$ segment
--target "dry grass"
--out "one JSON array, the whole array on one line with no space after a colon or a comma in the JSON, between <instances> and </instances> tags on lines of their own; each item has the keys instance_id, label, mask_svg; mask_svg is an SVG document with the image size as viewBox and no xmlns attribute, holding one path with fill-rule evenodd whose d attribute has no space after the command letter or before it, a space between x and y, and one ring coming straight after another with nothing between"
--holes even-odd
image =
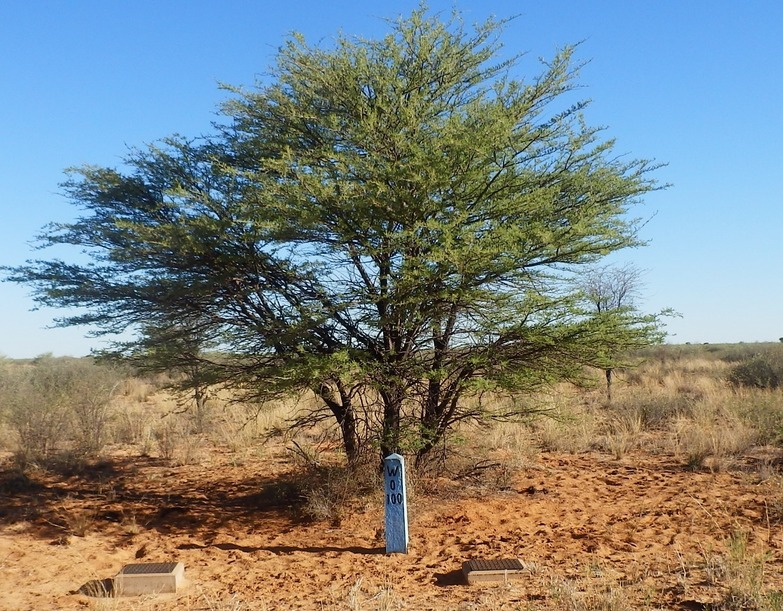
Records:
<instances>
[{"instance_id":1,"label":"dry grass","mask_svg":"<svg viewBox=\"0 0 783 611\"><path fill-rule=\"evenodd\" d=\"M632 611L638 608L635 604L631 604L624 589L617 584L609 582L597 585L594 581L574 581L562 579L554 579L552 585L552 597L556 605L556 609L564 611Z\"/></svg>"},{"instance_id":2,"label":"dry grass","mask_svg":"<svg viewBox=\"0 0 783 611\"><path fill-rule=\"evenodd\" d=\"M728 535L722 549L717 551L711 549L703 550L700 561L696 561L691 568L696 573L703 573L707 581L722 592L719 600L708 607L714 611L741 611L745 610L768 611L780 611L783 607L783 593L768 588L765 581L767 564L771 557L769 551L762 545L751 543L751 533L744 530L735 530Z\"/></svg>"},{"instance_id":3,"label":"dry grass","mask_svg":"<svg viewBox=\"0 0 783 611\"><path fill-rule=\"evenodd\" d=\"M707 466L716 472L731 467L733 461L755 446L758 435L756 430L736 415L717 406L701 404L692 417L679 417L672 422L671 431L673 448L676 455L683 456L688 467L694 469Z\"/></svg>"},{"instance_id":4,"label":"dry grass","mask_svg":"<svg viewBox=\"0 0 783 611\"><path fill-rule=\"evenodd\" d=\"M363 611L371 609L378 611L396 611L404 608L402 600L395 590L391 580L379 587L367 584L360 575L350 587L347 592L336 592L332 593L334 608L340 608L352 611Z\"/></svg>"},{"instance_id":5,"label":"dry grass","mask_svg":"<svg viewBox=\"0 0 783 611\"><path fill-rule=\"evenodd\" d=\"M596 389L577 391L563 386L550 394L532 398L529 402L548 414L521 422L504 422L482 427L462 427L449 449L454 454L468 456L472 465L487 459L501 465L504 473L487 471L501 488L509 473L529 466L539 450L579 453L599 450L620 459L636 451L674 454L689 468L729 469L758 444L777 443L783 428L783 392L737 388L727 382L728 373L736 361L758 352L750 347L673 346L659 348L644 355L638 367L617 373L612 402L607 404L600 371L596 375ZM307 397L261 405L235 403L225 396L216 400L212 424L203 442L221 447L235 455L237 461L263 450L265 438L285 431L288 422L309 406ZM125 435L143 446L154 440L155 420L163 412L172 422L177 416L185 422L185 414L174 414L172 399L161 392L145 394L144 409L126 404L124 422L133 422L135 429ZM319 465L340 443L325 425L315 430L305 431L289 441L292 459L304 465ZM174 442L188 438L190 446L177 449L159 448L160 453L180 463L198 460L198 449L184 422L172 426ZM490 409L503 407L501 398L496 406L486 401Z\"/></svg>"},{"instance_id":6,"label":"dry grass","mask_svg":"<svg viewBox=\"0 0 783 611\"><path fill-rule=\"evenodd\" d=\"M778 486L780 493L764 499L768 529L783 525L783 485L779 471L781 435L783 431L783 390L737 387L726 379L733 365L758 352L758 347L735 348L691 347L662 347L644 354L639 367L618 372L611 402L607 399L600 372L596 372L596 388L579 390L560 388L554 393L529 399L531 404L547 410L547 415L525 420L462 426L449 441L449 458L444 473L454 481L471 484L470 489L511 490L516 476L534 469L539 452L603 453L602 459L631 465L646 454L663 454L687 469L715 473L755 467L759 479ZM339 442L326 424L288 436L287 424L311 399L298 398L261 405L239 403L216 393L203 434L194 434L194 418L171 394L161 390L157 382L129 378L110 405L109 442L144 456L162 458L172 466L202 464L213 451L230 456L235 465L260 458L271 436L285 442L293 476L285 483L285 495L296 497L300 516L336 528L358 504L381 503L365 493L380 486L372 469L366 482L345 470L339 454ZM681 559L682 587L701 581L720 594L704 610L783 610L783 595L769 589L766 573L770 554L762 539L739 528L726 534L723 546L705 546L699 557ZM657 609L644 600L661 600L645 590L650 587L645 577L616 576L604 567L589 564L580 576L551 573L546 606L521 607L571 611ZM323 602L323 609L403 609L403 598L394 583L373 583L358 577L352 584L336 586ZM63 534L63 541L91 533L95 527L95 513L63 505L50 520ZM220 593L195 592L183 609L263 609L264 601L248 601ZM436 476L411 470L408 481L412 510L419 497L429 502L439 491ZM509 608L505 601L521 594L500 589L479 592L463 609ZM153 603L138 600L121 607L112 598L92 602L94 609L153 609ZM0 414L0 450L17 451L15 435ZM137 534L141 527L131 515L124 524L129 535Z\"/></svg>"},{"instance_id":7,"label":"dry grass","mask_svg":"<svg viewBox=\"0 0 783 611\"><path fill-rule=\"evenodd\" d=\"M726 381L734 360L757 353L758 348L733 351L727 347L683 347L662 347L646 357L637 368L618 372L612 400L608 405L598 374L596 389L582 391L577 398L561 395L551 402L551 417L538 419L529 426L540 448L545 450L578 453L597 450L607 452L619 459L632 452L672 453L691 468L729 469L760 445L777 444L783 431L783 394L777 390L738 388Z\"/></svg>"},{"instance_id":8,"label":"dry grass","mask_svg":"<svg viewBox=\"0 0 783 611\"><path fill-rule=\"evenodd\" d=\"M620 414L608 420L608 429L606 433L603 437L602 446L605 450L611 453L615 458L620 459L630 452L638 448L642 443L645 424L643 417L639 414L629 413L631 414Z\"/></svg>"},{"instance_id":9,"label":"dry grass","mask_svg":"<svg viewBox=\"0 0 783 611\"><path fill-rule=\"evenodd\" d=\"M600 451L621 459L637 451L672 453L690 468L728 469L757 445L777 444L783 431L783 391L740 387L728 381L733 367L779 349L762 345L738 345L734 346L663 346L640 353L637 368L617 370L612 401L607 402L600 372L596 372L596 388L578 391L564 386L545 396L527 398L528 403L549 414L522 422L498 423L489 427L463 427L451 441L450 452L471 455L472 461L493 460L511 471L526 467L539 449L572 453ZM124 380L113 398L106 416L108 443L134 445L142 455L160 456L173 464L191 464L202 460L205 446L221 447L233 455L237 463L262 451L269 435L283 434L291 420L312 406L313 397L302 397L261 405L237 403L226 393L214 392L207 423L201 423L204 434L194 435L195 418L182 401L161 389L167 380L131 378ZM299 432L299 437L290 441L292 459L315 464L321 461L320 454L332 452L340 443L325 426ZM0 450L19 452L18 439L6 418L0 418ZM503 409L511 398L483 399L489 409ZM33 367L27 362L4 361L4 370ZM57 442L61 451L69 450L69 441Z\"/></svg>"}]
</instances>

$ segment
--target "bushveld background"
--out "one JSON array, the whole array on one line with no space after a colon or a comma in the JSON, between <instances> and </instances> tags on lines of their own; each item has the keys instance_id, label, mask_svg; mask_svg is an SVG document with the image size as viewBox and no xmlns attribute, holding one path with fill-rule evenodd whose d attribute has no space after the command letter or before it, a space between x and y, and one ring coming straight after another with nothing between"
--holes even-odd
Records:
<instances>
[{"instance_id":1,"label":"bushveld background","mask_svg":"<svg viewBox=\"0 0 783 611\"><path fill-rule=\"evenodd\" d=\"M593 388L562 386L535 397L482 397L487 408L501 411L509 401L528 404L530 415L515 421L464 424L445 444L436 461L408 472L412 551L406 556L384 555L382 488L374 467L350 473L344 466L336 433L323 423L293 433L286 424L312 402L307 395L265 404L242 404L216 389L198 402L171 390L171 377L138 378L129 370L96 364L92 359L40 357L30 360L0 359L0 609L557 609L566 610L683 609L783 609L783 344L661 345L630 356L637 366L616 371L611 399L597 370ZM178 595L125 599L111 597L111 578L127 562L183 560L190 584ZM520 557L527 567L522 579L494 586L468 587L459 578L463 560Z\"/></svg>"}]
</instances>

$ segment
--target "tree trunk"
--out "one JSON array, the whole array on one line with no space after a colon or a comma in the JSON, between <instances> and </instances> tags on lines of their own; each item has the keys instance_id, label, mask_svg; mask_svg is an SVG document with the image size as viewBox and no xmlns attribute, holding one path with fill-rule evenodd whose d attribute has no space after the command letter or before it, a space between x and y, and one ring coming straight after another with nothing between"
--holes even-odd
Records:
<instances>
[{"instance_id":1,"label":"tree trunk","mask_svg":"<svg viewBox=\"0 0 783 611\"><path fill-rule=\"evenodd\" d=\"M358 434L356 414L353 409L351 394L338 379L334 384L337 389L336 394L330 383L325 382L313 389L331 411L340 429L344 449L349 466L355 466L359 462L361 451L361 445Z\"/></svg>"},{"instance_id":2,"label":"tree trunk","mask_svg":"<svg viewBox=\"0 0 783 611\"><path fill-rule=\"evenodd\" d=\"M401 389L396 387L388 390L381 390L380 394L383 402L383 423L380 447L381 451L381 462L388 455L401 452L400 440L401 413L404 394Z\"/></svg>"},{"instance_id":3,"label":"tree trunk","mask_svg":"<svg viewBox=\"0 0 783 611\"><path fill-rule=\"evenodd\" d=\"M207 403L209 396L205 386L199 383L194 386L193 392L194 392L195 411L196 431L199 433L204 433L207 416Z\"/></svg>"},{"instance_id":4,"label":"tree trunk","mask_svg":"<svg viewBox=\"0 0 783 611\"><path fill-rule=\"evenodd\" d=\"M344 411L342 420L339 423L343 440L344 448L349 466L353 467L357 465L359 461L361 453L357 430L355 414L352 407Z\"/></svg>"},{"instance_id":5,"label":"tree trunk","mask_svg":"<svg viewBox=\"0 0 783 611\"><path fill-rule=\"evenodd\" d=\"M428 384L427 396L425 402L423 413L421 417L421 446L418 448L416 456L416 465L419 466L424 463L425 458L438 442L440 440L439 427L438 425L442 416L442 406L441 399L442 385L439 380L431 379Z\"/></svg>"}]
</instances>

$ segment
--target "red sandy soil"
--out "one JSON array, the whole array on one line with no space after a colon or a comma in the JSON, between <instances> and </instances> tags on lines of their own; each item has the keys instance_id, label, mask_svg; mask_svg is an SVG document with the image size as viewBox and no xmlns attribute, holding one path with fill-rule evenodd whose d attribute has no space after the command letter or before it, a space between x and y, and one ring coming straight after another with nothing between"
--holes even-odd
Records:
<instances>
[{"instance_id":1,"label":"red sandy soil","mask_svg":"<svg viewBox=\"0 0 783 611\"><path fill-rule=\"evenodd\" d=\"M284 452L268 452L264 457L235 464L229 455L213 454L204 464L172 467L157 459L116 455L82 474L68 477L39 473L24 477L13 471L8 460L0 475L0 610L98 609L462 609L702 609L727 598L731 578L744 567L763 566L763 589L783 590L783 497L778 476L763 479L750 467L726 472L690 471L672 456L636 454L619 459L595 453L577 455L541 453L530 467L514 475L508 490L493 490L442 480L412 491L410 503L410 554L385 555L381 495L353 504L338 521L308 522L292 506L284 481L292 469ZM183 561L188 584L179 593L152 597L108 599L87 595L129 563ZM520 558L527 567L518 580L493 585L466 586L460 573L464 560ZM748 548L729 552L731 534L745 533Z\"/></svg>"}]
</instances>

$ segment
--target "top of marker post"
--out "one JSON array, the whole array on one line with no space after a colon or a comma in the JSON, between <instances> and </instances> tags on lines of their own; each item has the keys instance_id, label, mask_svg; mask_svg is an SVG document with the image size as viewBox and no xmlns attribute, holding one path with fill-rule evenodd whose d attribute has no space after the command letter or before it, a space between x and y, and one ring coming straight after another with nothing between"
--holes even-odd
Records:
<instances>
[{"instance_id":1,"label":"top of marker post","mask_svg":"<svg viewBox=\"0 0 783 611\"><path fill-rule=\"evenodd\" d=\"M394 453L384 458L384 461L397 461L404 462L404 457L396 453Z\"/></svg>"}]
</instances>

